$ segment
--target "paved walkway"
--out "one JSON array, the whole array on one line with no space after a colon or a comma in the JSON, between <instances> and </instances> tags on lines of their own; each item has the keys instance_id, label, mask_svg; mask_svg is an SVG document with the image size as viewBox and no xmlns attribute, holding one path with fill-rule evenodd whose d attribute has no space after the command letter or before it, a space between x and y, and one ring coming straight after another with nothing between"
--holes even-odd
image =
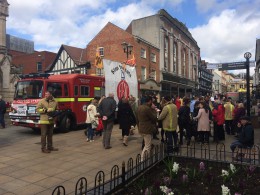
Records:
<instances>
[{"instance_id":1,"label":"paved walkway","mask_svg":"<svg viewBox=\"0 0 260 195\"><path fill-rule=\"evenodd\" d=\"M54 141L55 147L59 147L59 151L48 154L41 153L40 148L40 136L29 137L10 145L1 145L0 156L0 194L9 195L9 194L26 195L37 194L50 195L55 187L62 184L66 190L66 194L74 194L75 186L79 178L86 177L88 181L88 186L93 186L94 177L98 171L102 170L109 176L112 166L117 164L120 168L123 161L127 161L131 157L135 160L137 154L141 152L141 145L142 139L137 133L129 138L129 147L124 147L120 140L121 132L118 128L115 124L111 140L112 148L106 151L102 146L101 137L95 137L95 141L91 143L86 141L83 130L74 131L64 134L54 134ZM260 144L260 129L256 129L255 132L256 144ZM226 138L225 145L228 146L234 140L234 136L227 136ZM154 145L160 142L155 140L154 140ZM106 175L106 179L110 177Z\"/></svg>"},{"instance_id":2,"label":"paved walkway","mask_svg":"<svg viewBox=\"0 0 260 195\"><path fill-rule=\"evenodd\" d=\"M111 140L112 148L106 151L102 146L102 137L95 137L95 141L91 143L86 141L83 130L73 131L66 134L54 134L54 145L59 148L59 151L48 154L42 153L40 150L40 136L32 137L22 141L17 140L17 142L9 146L2 146L0 152L0 194L15 194L19 195L42 194L51 194L54 188L58 185L63 185L66 189L66 194L74 192L75 187L77 180L81 177L86 177L88 181L88 185L93 186L93 181L98 171L103 170L106 175L110 173L112 166L117 165L122 166L122 162L128 160L131 156L135 159L137 154L141 152L141 145L142 139L137 133L129 138L129 147L123 146L120 140L121 135L121 131L118 130L118 125L115 125ZM3 130L9 130L7 128Z\"/></svg>"}]
</instances>

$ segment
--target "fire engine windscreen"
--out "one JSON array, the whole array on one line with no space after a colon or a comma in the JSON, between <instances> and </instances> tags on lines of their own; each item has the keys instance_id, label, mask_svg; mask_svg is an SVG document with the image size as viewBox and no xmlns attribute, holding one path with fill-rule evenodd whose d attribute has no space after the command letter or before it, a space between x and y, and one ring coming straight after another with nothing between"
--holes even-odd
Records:
<instances>
[{"instance_id":1,"label":"fire engine windscreen","mask_svg":"<svg viewBox=\"0 0 260 195\"><path fill-rule=\"evenodd\" d=\"M43 81L38 80L34 80L32 81L21 81L17 83L16 88L14 100L21 99L38 99L42 98L43 82Z\"/></svg>"}]
</instances>

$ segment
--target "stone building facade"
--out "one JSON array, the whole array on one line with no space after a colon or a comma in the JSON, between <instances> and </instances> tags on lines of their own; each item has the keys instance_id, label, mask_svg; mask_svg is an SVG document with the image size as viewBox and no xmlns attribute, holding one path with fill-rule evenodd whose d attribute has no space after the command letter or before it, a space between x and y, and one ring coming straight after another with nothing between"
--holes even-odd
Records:
<instances>
[{"instance_id":1,"label":"stone building facade","mask_svg":"<svg viewBox=\"0 0 260 195\"><path fill-rule=\"evenodd\" d=\"M186 26L175 18L174 18L163 9L158 11L158 13L154 15L138 19L132 21L130 25L128 26L127 31L135 36L138 36L154 45L160 49L160 60L159 64L161 87L161 95L183 96L189 94L195 93L197 89L195 88L198 84L198 62L200 58L200 49Z\"/></svg>"},{"instance_id":2,"label":"stone building facade","mask_svg":"<svg viewBox=\"0 0 260 195\"><path fill-rule=\"evenodd\" d=\"M14 76L15 75L11 75L11 56L8 54L6 46L6 18L9 16L8 9L9 4L8 4L7 0L0 0L0 93L5 101L11 101L13 98L14 88L14 84L16 80Z\"/></svg>"}]
</instances>

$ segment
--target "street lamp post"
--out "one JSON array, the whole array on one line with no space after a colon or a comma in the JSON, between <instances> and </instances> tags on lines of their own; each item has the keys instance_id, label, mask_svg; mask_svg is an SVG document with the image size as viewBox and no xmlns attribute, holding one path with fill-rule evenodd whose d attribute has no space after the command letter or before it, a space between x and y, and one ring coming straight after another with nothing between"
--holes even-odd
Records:
<instances>
[{"instance_id":1,"label":"street lamp post","mask_svg":"<svg viewBox=\"0 0 260 195\"><path fill-rule=\"evenodd\" d=\"M125 54L126 52L127 58L127 60L130 53L131 55L133 48L133 46L128 43L124 42L120 45L122 45L124 52Z\"/></svg>"},{"instance_id":2,"label":"street lamp post","mask_svg":"<svg viewBox=\"0 0 260 195\"><path fill-rule=\"evenodd\" d=\"M247 99L247 116L250 116L250 77L249 79L250 71L249 67L250 63L249 60L251 57L252 56L250 52L246 52L244 55L244 56L246 60L245 64L246 66L246 75L247 91L246 95Z\"/></svg>"}]
</instances>

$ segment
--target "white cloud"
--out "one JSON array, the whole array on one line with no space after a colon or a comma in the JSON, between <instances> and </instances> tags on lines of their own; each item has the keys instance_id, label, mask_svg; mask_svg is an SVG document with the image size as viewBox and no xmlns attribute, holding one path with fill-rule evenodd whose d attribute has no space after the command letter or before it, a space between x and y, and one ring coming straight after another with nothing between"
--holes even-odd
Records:
<instances>
[{"instance_id":1,"label":"white cloud","mask_svg":"<svg viewBox=\"0 0 260 195\"><path fill-rule=\"evenodd\" d=\"M245 60L244 57L244 53L248 51L252 53L253 58L252 56L251 60L254 60L255 42L256 38L259 34L260 30L260 17L250 17L256 13L248 11L243 13L234 10L223 10L220 15L212 17L207 24L191 29L190 30L193 36L201 49L201 54L202 58L211 62L228 62L241 61Z\"/></svg>"},{"instance_id":2,"label":"white cloud","mask_svg":"<svg viewBox=\"0 0 260 195\"><path fill-rule=\"evenodd\" d=\"M196 4L197 8L198 11L204 13L210 11L216 4L215 0L206 0L208 1L202 0L196 0Z\"/></svg>"},{"instance_id":3,"label":"white cloud","mask_svg":"<svg viewBox=\"0 0 260 195\"><path fill-rule=\"evenodd\" d=\"M104 27L107 22L111 22L124 29L134 19L142 17L156 13L146 2L133 3L117 8L113 10L107 7L115 2L114 0L100 0L96 1L88 0L79 0L75 1L67 0L27 0L21 1L13 0L9 0L9 8L10 16L7 20L7 29L16 31L17 35L30 35L33 41L38 45L46 45L45 51L46 50L57 52L61 44L66 44L78 47L85 47L88 42Z\"/></svg>"},{"instance_id":4,"label":"white cloud","mask_svg":"<svg viewBox=\"0 0 260 195\"><path fill-rule=\"evenodd\" d=\"M11 35L22 37L25 35L35 42L36 50L47 50L57 52L61 44L84 48L107 23L111 22L124 29L127 27L132 20L155 14L160 9L165 8L174 18L176 13L181 13L189 18L193 16L184 12L189 0L128 0L124 1L114 0L51 0L7 0L10 4L9 9L9 18L7 18L7 30L16 33ZM209 21L205 24L189 30L201 49L201 53L202 59L211 62L223 62L244 61L244 52L251 51L254 61L255 47L255 39L260 37L260 14L259 10L260 0L227 0L223 1L215 0L194 0L200 16Z\"/></svg>"}]
</instances>

